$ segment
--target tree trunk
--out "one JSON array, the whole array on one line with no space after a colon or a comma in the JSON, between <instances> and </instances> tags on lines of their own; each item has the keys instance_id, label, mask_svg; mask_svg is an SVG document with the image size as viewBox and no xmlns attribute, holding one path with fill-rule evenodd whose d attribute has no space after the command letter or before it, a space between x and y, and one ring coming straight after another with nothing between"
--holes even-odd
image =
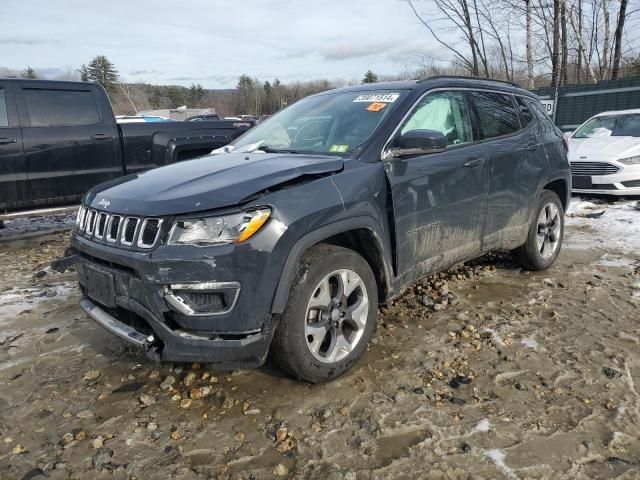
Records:
<instances>
[{"instance_id":1,"label":"tree trunk","mask_svg":"<svg viewBox=\"0 0 640 480\"><path fill-rule=\"evenodd\" d=\"M554 0L553 5L553 36L552 59L552 73L551 86L554 87L559 84L559 68L560 64L559 60L560 40L560 0Z\"/></svg>"},{"instance_id":2,"label":"tree trunk","mask_svg":"<svg viewBox=\"0 0 640 480\"><path fill-rule=\"evenodd\" d=\"M603 55L601 67L601 79L605 81L608 77L608 71L609 67L608 62L609 57L610 39L610 11L609 13L610 4L609 0L602 0L602 4L604 19L604 28L603 51Z\"/></svg>"},{"instance_id":3,"label":"tree trunk","mask_svg":"<svg viewBox=\"0 0 640 480\"><path fill-rule=\"evenodd\" d=\"M582 77L582 65L583 57L581 48L578 48L577 60L576 83L580 84ZM577 21L578 25L577 29L578 31L577 36L580 37L582 36L582 23L583 19L582 4L582 0L578 0L577 3L578 15L578 19Z\"/></svg>"},{"instance_id":4,"label":"tree trunk","mask_svg":"<svg viewBox=\"0 0 640 480\"><path fill-rule=\"evenodd\" d=\"M612 79L619 79L620 69L623 31L626 17L626 11L628 0L620 0L620 9L615 34L615 50L613 59L613 63L611 75Z\"/></svg>"},{"instance_id":5,"label":"tree trunk","mask_svg":"<svg viewBox=\"0 0 640 480\"><path fill-rule=\"evenodd\" d=\"M534 89L535 87L534 71L533 66L532 37L532 0L525 0L526 10L526 55L527 65L528 87L530 89Z\"/></svg>"},{"instance_id":6,"label":"tree trunk","mask_svg":"<svg viewBox=\"0 0 640 480\"><path fill-rule=\"evenodd\" d=\"M473 71L473 75L479 77L478 57L477 52L475 39L468 6L467 0L461 0L461 4L463 12L463 16L465 25L468 31L468 35L472 56Z\"/></svg>"},{"instance_id":7,"label":"tree trunk","mask_svg":"<svg viewBox=\"0 0 640 480\"><path fill-rule=\"evenodd\" d=\"M561 83L565 85L568 83L568 42L567 29L566 6L566 0L560 0L561 18L562 44L561 74Z\"/></svg>"}]
</instances>

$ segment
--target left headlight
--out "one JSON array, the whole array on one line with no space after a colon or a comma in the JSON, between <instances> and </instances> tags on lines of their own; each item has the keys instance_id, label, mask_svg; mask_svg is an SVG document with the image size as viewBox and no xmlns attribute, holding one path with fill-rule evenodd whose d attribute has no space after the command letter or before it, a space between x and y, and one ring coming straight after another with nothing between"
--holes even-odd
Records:
<instances>
[{"instance_id":1,"label":"left headlight","mask_svg":"<svg viewBox=\"0 0 640 480\"><path fill-rule=\"evenodd\" d=\"M239 243L247 240L257 233L267 221L271 213L270 209L261 209L252 211L221 216L176 220L171 229L167 243L175 245L199 245L204 246L220 244Z\"/></svg>"},{"instance_id":2,"label":"left headlight","mask_svg":"<svg viewBox=\"0 0 640 480\"><path fill-rule=\"evenodd\" d=\"M640 165L640 156L634 156L632 157L631 157L620 159L618 161L627 165Z\"/></svg>"}]
</instances>

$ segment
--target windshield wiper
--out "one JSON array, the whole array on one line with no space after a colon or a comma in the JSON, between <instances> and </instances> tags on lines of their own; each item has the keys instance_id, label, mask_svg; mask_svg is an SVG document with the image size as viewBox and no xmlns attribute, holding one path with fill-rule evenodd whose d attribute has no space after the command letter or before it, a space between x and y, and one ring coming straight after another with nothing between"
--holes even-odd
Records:
<instances>
[{"instance_id":1,"label":"windshield wiper","mask_svg":"<svg viewBox=\"0 0 640 480\"><path fill-rule=\"evenodd\" d=\"M300 153L298 151L294 149L285 148L279 149L281 148L276 148L266 145L262 145L257 148L257 149L266 153L287 153L296 154Z\"/></svg>"}]
</instances>

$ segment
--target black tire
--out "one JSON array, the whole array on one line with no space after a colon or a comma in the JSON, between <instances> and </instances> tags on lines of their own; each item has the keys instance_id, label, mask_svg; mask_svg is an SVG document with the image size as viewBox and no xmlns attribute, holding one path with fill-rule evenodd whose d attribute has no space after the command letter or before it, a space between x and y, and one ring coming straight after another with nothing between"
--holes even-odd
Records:
<instances>
[{"instance_id":1,"label":"black tire","mask_svg":"<svg viewBox=\"0 0 640 480\"><path fill-rule=\"evenodd\" d=\"M365 351L373 333L377 317L378 293L375 277L368 263L358 254L350 249L326 244L318 244L309 249L301 260L292 284L286 308L280 318L271 347L271 356L281 368L296 378L313 383L325 382L336 378L348 371L358 360ZM364 306L360 309L363 315L366 310L366 320L360 336L346 357L333 363L324 363L315 357L307 343L311 337L307 336L308 308L310 301L318 296L319 284L334 272L347 269L357 274L365 290L360 287L360 292L366 291L368 299L368 310ZM346 297L344 303L346 309L347 303Z\"/></svg>"},{"instance_id":2,"label":"black tire","mask_svg":"<svg viewBox=\"0 0 640 480\"><path fill-rule=\"evenodd\" d=\"M512 251L513 259L527 270L538 271L546 270L551 267L557 258L562 246L564 231L564 211L562 203L556 193L548 190L543 190L530 225L526 243L518 248ZM544 209L552 204L556 206L558 212L559 230L559 234L557 238L557 246L549 256L543 255L538 247L539 219Z\"/></svg>"}]
</instances>

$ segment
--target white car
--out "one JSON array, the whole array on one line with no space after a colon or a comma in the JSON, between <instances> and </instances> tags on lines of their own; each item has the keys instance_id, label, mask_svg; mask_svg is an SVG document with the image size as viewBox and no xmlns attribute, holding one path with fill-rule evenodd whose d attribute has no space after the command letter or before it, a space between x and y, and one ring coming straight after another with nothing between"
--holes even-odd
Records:
<instances>
[{"instance_id":1,"label":"white car","mask_svg":"<svg viewBox=\"0 0 640 480\"><path fill-rule=\"evenodd\" d=\"M640 109L631 110L604 112L589 119L568 137L569 151L568 155L571 167L574 192L616 195L640 195Z\"/></svg>"}]
</instances>

